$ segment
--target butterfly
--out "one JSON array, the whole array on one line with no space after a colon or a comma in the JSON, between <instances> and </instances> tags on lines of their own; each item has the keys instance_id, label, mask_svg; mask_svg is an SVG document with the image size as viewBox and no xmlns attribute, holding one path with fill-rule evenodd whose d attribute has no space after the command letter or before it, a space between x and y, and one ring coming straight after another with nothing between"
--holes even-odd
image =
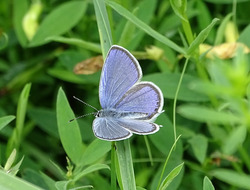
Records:
<instances>
[{"instance_id":1,"label":"butterfly","mask_svg":"<svg viewBox=\"0 0 250 190\"><path fill-rule=\"evenodd\" d=\"M140 81L142 77L142 70L137 60L129 51L122 47L114 44L110 49L108 53L104 64L102 70L99 87L99 98L102 109L95 113L95 118L93 122L93 131L95 136L100 139L110 141L117 141L130 138L134 134L144 135L156 133L161 126L154 123L154 120L163 112L162 108L164 102L163 95L160 89L153 82Z\"/></svg>"}]
</instances>

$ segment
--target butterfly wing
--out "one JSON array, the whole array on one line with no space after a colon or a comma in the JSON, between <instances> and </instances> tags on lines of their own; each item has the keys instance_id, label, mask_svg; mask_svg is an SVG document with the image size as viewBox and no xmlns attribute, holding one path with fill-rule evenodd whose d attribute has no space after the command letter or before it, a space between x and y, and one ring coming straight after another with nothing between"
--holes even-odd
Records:
<instances>
[{"instance_id":1,"label":"butterfly wing","mask_svg":"<svg viewBox=\"0 0 250 190\"><path fill-rule=\"evenodd\" d=\"M132 88L125 93L125 94L115 106L115 110L122 112L129 112L142 113L142 118L138 118L140 119L153 121L162 111L163 103L163 96L161 91L154 83L148 82L140 82L136 84L132 87Z\"/></svg>"},{"instance_id":2,"label":"butterfly wing","mask_svg":"<svg viewBox=\"0 0 250 190\"><path fill-rule=\"evenodd\" d=\"M132 133L128 130L123 127L119 121L119 120L111 118L102 118L98 117L94 119L93 124L93 129L95 136L101 139L111 141L121 140L126 139L132 136Z\"/></svg>"},{"instance_id":3,"label":"butterfly wing","mask_svg":"<svg viewBox=\"0 0 250 190\"><path fill-rule=\"evenodd\" d=\"M111 47L111 48L108 54L103 67L101 77L100 79L99 94L100 103L103 109L114 108L114 106L124 95L135 83L141 79L142 73L141 69L138 62L130 52L119 46L115 45Z\"/></svg>"},{"instance_id":4,"label":"butterfly wing","mask_svg":"<svg viewBox=\"0 0 250 190\"><path fill-rule=\"evenodd\" d=\"M119 125L123 126L126 129L132 132L133 133L143 135L152 134L158 131L160 127L160 126L154 123L147 122L142 120L122 119L119 119L118 121Z\"/></svg>"}]
</instances>

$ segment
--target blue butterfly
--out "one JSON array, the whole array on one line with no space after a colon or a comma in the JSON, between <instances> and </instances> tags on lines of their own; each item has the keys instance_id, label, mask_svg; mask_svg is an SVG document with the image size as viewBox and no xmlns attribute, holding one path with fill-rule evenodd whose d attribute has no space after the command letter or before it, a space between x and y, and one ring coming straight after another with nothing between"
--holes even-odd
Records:
<instances>
[{"instance_id":1,"label":"blue butterfly","mask_svg":"<svg viewBox=\"0 0 250 190\"><path fill-rule=\"evenodd\" d=\"M142 75L141 67L135 57L127 50L120 46L113 45L109 51L102 70L99 87L99 98L102 109L95 114L95 118L93 122L93 132L97 138L109 141L117 141L126 139L132 136L133 133L143 135L152 134L158 131L161 126L152 122L163 112L162 110L164 101L162 92L153 82L140 82Z\"/></svg>"}]
</instances>

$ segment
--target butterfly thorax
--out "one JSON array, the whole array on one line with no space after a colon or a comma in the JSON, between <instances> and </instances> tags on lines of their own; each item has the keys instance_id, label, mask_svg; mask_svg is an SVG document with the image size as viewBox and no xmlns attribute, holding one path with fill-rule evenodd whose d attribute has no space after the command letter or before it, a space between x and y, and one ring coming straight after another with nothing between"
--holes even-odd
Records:
<instances>
[{"instance_id":1,"label":"butterfly thorax","mask_svg":"<svg viewBox=\"0 0 250 190\"><path fill-rule=\"evenodd\" d=\"M122 111L122 112L120 111L108 109L103 109L99 111L95 114L95 117L99 117L106 118L110 117L113 118L122 118L139 119L143 119L147 116L149 115L146 113L135 112L127 111Z\"/></svg>"}]
</instances>

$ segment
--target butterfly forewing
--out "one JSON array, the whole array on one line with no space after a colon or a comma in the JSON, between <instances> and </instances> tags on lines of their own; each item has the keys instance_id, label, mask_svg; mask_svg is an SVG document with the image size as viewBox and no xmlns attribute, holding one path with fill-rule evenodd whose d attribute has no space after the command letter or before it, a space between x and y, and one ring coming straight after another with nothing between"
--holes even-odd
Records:
<instances>
[{"instance_id":1,"label":"butterfly forewing","mask_svg":"<svg viewBox=\"0 0 250 190\"><path fill-rule=\"evenodd\" d=\"M142 75L141 69L136 59L125 49L119 46L112 46L108 54L104 64L101 76L99 90L99 97L101 105L103 109L114 108L114 106L124 95L141 77Z\"/></svg>"}]
</instances>

